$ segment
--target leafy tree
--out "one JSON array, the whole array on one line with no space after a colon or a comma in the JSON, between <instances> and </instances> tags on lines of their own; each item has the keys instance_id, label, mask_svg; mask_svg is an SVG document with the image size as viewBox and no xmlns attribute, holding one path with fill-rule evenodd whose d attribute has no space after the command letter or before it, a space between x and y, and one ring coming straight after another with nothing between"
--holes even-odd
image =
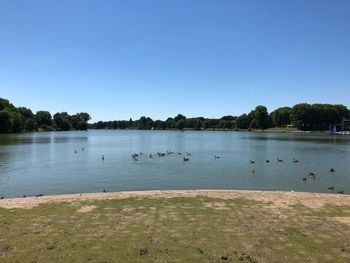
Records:
<instances>
[{"instance_id":1,"label":"leafy tree","mask_svg":"<svg viewBox=\"0 0 350 263\"><path fill-rule=\"evenodd\" d=\"M39 127L43 126L44 125L51 126L52 124L52 118L51 114L47 111L38 111L35 116L37 122Z\"/></svg>"},{"instance_id":2,"label":"leafy tree","mask_svg":"<svg viewBox=\"0 0 350 263\"><path fill-rule=\"evenodd\" d=\"M179 119L176 123L175 127L177 128L175 129L182 130L183 130L185 126L186 122L185 119Z\"/></svg>"},{"instance_id":3,"label":"leafy tree","mask_svg":"<svg viewBox=\"0 0 350 263\"><path fill-rule=\"evenodd\" d=\"M266 107L261 105L260 105L256 107L254 111L251 112L251 114L253 118L250 124L250 127L253 128L265 129L268 128L269 120L269 115Z\"/></svg>"},{"instance_id":4,"label":"leafy tree","mask_svg":"<svg viewBox=\"0 0 350 263\"><path fill-rule=\"evenodd\" d=\"M242 114L241 116L237 117L236 122L236 128L239 129L248 129L252 120L251 119L247 114Z\"/></svg>"},{"instance_id":5,"label":"leafy tree","mask_svg":"<svg viewBox=\"0 0 350 263\"><path fill-rule=\"evenodd\" d=\"M9 132L12 127L12 122L11 124L10 116L9 112L5 110L1 110L0 113L0 132L7 133L5 132Z\"/></svg>"},{"instance_id":6,"label":"leafy tree","mask_svg":"<svg viewBox=\"0 0 350 263\"><path fill-rule=\"evenodd\" d=\"M278 127L285 127L292 122L290 117L292 110L290 107L283 107L277 109L270 114L272 121L273 126Z\"/></svg>"}]
</instances>

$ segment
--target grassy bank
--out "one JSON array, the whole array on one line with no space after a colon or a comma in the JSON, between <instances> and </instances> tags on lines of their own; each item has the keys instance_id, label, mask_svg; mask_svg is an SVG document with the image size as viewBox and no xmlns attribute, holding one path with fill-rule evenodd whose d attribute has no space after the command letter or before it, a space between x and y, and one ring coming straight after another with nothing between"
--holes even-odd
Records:
<instances>
[{"instance_id":1,"label":"grassy bank","mask_svg":"<svg viewBox=\"0 0 350 263\"><path fill-rule=\"evenodd\" d=\"M215 195L205 194L161 196L150 195L146 196L131 195L121 198L93 198L71 199L65 202L44 202L37 206L22 208L10 208L6 205L0 209L0 262L7 262L350 262L350 205L336 205L337 200L344 200L349 204L349 196L339 197L328 197L321 201L314 195L310 197L310 204L319 201L317 207L307 206L308 202L298 202L298 195L290 195L295 199L289 200L287 195L260 199L246 193L248 198L244 198L244 194L220 198ZM327 204L327 200L332 200L331 204Z\"/></svg>"}]
</instances>

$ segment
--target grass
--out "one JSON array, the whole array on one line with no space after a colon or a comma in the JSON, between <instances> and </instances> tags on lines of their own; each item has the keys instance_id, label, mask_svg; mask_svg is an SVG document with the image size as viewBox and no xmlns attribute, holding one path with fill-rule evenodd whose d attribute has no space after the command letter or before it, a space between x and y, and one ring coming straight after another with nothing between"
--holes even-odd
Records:
<instances>
[{"instance_id":1,"label":"grass","mask_svg":"<svg viewBox=\"0 0 350 263\"><path fill-rule=\"evenodd\" d=\"M158 262L350 262L350 226L333 220L333 217L350 216L350 207L327 205L319 209L312 209L299 205L287 209L272 207L268 203L239 199L224 200L199 196L195 197L129 199L45 204L29 209L8 209L0 208L0 262Z\"/></svg>"}]
</instances>

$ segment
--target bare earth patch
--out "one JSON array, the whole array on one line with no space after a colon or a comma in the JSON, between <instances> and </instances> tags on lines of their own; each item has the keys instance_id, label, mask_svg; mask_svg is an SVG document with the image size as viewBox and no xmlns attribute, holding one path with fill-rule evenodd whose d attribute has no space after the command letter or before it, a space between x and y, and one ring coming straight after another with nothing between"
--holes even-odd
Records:
<instances>
[{"instance_id":1,"label":"bare earth patch","mask_svg":"<svg viewBox=\"0 0 350 263\"><path fill-rule=\"evenodd\" d=\"M77 211L77 212L82 213L86 213L90 212L97 207L93 205L88 205L90 206L83 206L78 210Z\"/></svg>"},{"instance_id":2,"label":"bare earth patch","mask_svg":"<svg viewBox=\"0 0 350 263\"><path fill-rule=\"evenodd\" d=\"M0 207L7 208L31 208L41 204L62 202L75 203L75 202L101 200L103 200L137 198L149 198L153 199L162 198L187 197L204 196L223 199L232 199L241 198L258 201L266 202L270 203L271 207L280 208L288 208L292 205L300 204L310 208L320 208L326 204L335 205L350 205L350 195L314 193L294 192L264 191L227 190L172 190L162 191L138 191L122 192L106 193L84 194L59 195L38 197L16 198L0 200Z\"/></svg>"},{"instance_id":3,"label":"bare earth patch","mask_svg":"<svg viewBox=\"0 0 350 263\"><path fill-rule=\"evenodd\" d=\"M333 217L333 219L337 221L345 224L350 225L350 217Z\"/></svg>"},{"instance_id":4,"label":"bare earth patch","mask_svg":"<svg viewBox=\"0 0 350 263\"><path fill-rule=\"evenodd\" d=\"M229 210L230 208L226 206L225 202L205 202L204 205L205 207L210 208L216 209L219 210Z\"/></svg>"}]
</instances>

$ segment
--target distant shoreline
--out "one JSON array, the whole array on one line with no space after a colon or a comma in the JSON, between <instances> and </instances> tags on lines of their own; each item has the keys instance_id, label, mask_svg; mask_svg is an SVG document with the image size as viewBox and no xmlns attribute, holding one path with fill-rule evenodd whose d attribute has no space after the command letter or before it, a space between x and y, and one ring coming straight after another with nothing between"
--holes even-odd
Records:
<instances>
[{"instance_id":1,"label":"distant shoreline","mask_svg":"<svg viewBox=\"0 0 350 263\"><path fill-rule=\"evenodd\" d=\"M42 204L67 202L71 203L85 201L105 200L116 199L141 198L164 198L187 197L205 196L214 198L227 199L233 199L240 198L273 203L280 206L287 206L297 204L302 204L311 208L320 207L326 204L341 205L350 205L350 195L344 194L317 193L305 192L268 191L238 190L218 190L206 189L204 190L161 190L139 191L128 191L118 192L96 193L74 194L52 195L37 197L15 198L4 199L0 200L0 207L9 209L14 208L31 208Z\"/></svg>"}]
</instances>

